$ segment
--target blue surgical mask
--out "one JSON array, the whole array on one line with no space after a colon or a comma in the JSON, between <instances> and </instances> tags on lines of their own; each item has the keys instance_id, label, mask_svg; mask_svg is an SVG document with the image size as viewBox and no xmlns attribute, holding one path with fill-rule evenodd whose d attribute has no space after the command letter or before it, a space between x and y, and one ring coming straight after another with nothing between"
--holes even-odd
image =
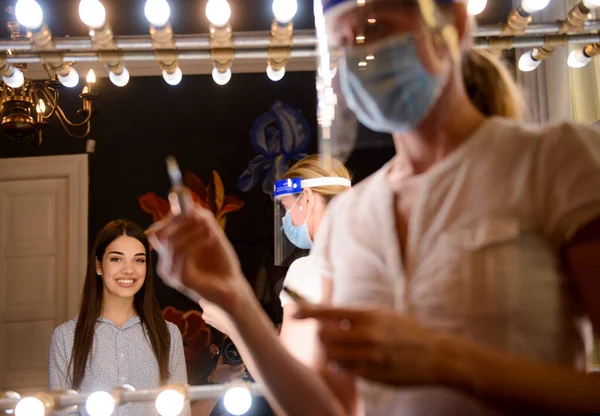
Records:
<instances>
[{"instance_id":1,"label":"blue surgical mask","mask_svg":"<svg viewBox=\"0 0 600 416\"><path fill-rule=\"evenodd\" d=\"M293 225L291 213L300 200L302 194L300 194L290 209L286 213L283 219L282 228L286 236L291 243L300 249L307 250L312 247L312 241L308 229L307 223L313 207L311 207L303 224L297 226ZM299 210L302 210L301 205Z\"/></svg>"},{"instance_id":2,"label":"blue surgical mask","mask_svg":"<svg viewBox=\"0 0 600 416\"><path fill-rule=\"evenodd\" d=\"M355 113L359 121L372 130L387 133L402 132L410 130L417 126L432 109L443 87L443 77L428 73L422 65L416 49L414 36L405 34L390 37L373 44L354 47L347 51L340 69L342 91L350 109ZM376 59L366 60L367 55L371 55Z\"/></svg>"},{"instance_id":3,"label":"blue surgical mask","mask_svg":"<svg viewBox=\"0 0 600 416\"><path fill-rule=\"evenodd\" d=\"M307 250L312 247L312 241L308 230L308 226L306 222L303 224L295 226L292 222L291 210L284 215L282 227L285 234L288 239L292 244L301 249Z\"/></svg>"}]
</instances>

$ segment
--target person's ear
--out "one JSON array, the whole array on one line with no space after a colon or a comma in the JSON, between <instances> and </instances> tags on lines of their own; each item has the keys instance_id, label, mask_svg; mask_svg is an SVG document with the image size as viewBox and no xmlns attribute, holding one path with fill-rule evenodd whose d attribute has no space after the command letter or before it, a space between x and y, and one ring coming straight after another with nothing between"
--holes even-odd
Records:
<instances>
[{"instance_id":1,"label":"person's ear","mask_svg":"<svg viewBox=\"0 0 600 416\"><path fill-rule=\"evenodd\" d=\"M302 197L302 205L307 206L305 207L309 210L314 207L315 199L315 193L309 188L308 188L304 190L304 194Z\"/></svg>"},{"instance_id":2,"label":"person's ear","mask_svg":"<svg viewBox=\"0 0 600 416\"><path fill-rule=\"evenodd\" d=\"M96 257L95 264L96 274L100 276L102 275L102 271L101 264L97 258Z\"/></svg>"}]
</instances>

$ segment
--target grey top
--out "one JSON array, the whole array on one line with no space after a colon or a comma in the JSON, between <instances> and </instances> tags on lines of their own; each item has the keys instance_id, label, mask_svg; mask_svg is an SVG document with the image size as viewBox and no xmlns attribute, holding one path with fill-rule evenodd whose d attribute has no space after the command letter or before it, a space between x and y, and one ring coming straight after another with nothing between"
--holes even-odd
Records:
<instances>
[{"instance_id":1,"label":"grey top","mask_svg":"<svg viewBox=\"0 0 600 416\"><path fill-rule=\"evenodd\" d=\"M137 390L153 389L160 386L160 381L158 365L150 343L138 316L130 319L120 328L107 319L99 318L96 326L92 350L89 357L84 378L78 392L83 393L90 393L101 390L108 391L127 383ZM71 356L77 317L56 328L52 335L49 356L49 391L71 389L71 374L67 374L67 369ZM169 383L188 383L182 338L177 325L167 322L171 338L169 366ZM158 415L153 402L129 403L115 408L114 416L139 416ZM83 405L77 410L70 412L55 412L56 415L88 415ZM180 415L190 415L189 400Z\"/></svg>"}]
</instances>

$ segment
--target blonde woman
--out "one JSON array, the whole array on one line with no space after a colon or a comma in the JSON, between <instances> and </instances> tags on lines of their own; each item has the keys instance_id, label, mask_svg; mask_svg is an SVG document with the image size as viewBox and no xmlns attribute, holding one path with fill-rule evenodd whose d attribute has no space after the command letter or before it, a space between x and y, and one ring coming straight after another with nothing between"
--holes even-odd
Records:
<instances>
[{"instance_id":1,"label":"blonde woman","mask_svg":"<svg viewBox=\"0 0 600 416\"><path fill-rule=\"evenodd\" d=\"M365 126L394 135L397 156L376 174L331 202L312 250L324 280L330 282L331 292L321 298L335 307L300 308L300 316L319 319L323 326L318 332L325 365L308 368L296 360L278 342L242 274L235 253L209 212L200 210L182 218L171 218L153 228L152 239L157 244L165 275L192 288L222 308L256 368L253 375L265 385L268 397L288 415L366 415L489 416L503 414L592 414L600 412L600 378L585 373L584 345L575 321L588 317L597 333L600 328L600 139L596 129L569 123L540 127L517 122L519 102L511 99L515 86L490 54L473 51L465 0L321 0L328 43L342 53L338 76L348 106Z\"/></svg>"},{"instance_id":2,"label":"blonde woman","mask_svg":"<svg viewBox=\"0 0 600 416\"><path fill-rule=\"evenodd\" d=\"M322 298L322 279L314 257L309 254L295 259L298 255L298 250L310 250L328 205L335 196L350 189L351 185L351 176L345 166L337 160L333 159L329 166L325 166L318 155L311 155L295 163L275 185L275 261L277 265L290 265L284 281L284 286L291 289L313 303L320 303ZM283 291L279 296L283 309L283 319L280 331L280 339L283 345L300 361L308 365L313 365L316 358L315 336L316 323L309 320L298 320L293 317L298 308L294 300ZM201 303L203 310L203 317L207 323L223 332L228 333L226 318L219 313L218 308L203 299ZM232 340L239 343L234 336Z\"/></svg>"}]
</instances>

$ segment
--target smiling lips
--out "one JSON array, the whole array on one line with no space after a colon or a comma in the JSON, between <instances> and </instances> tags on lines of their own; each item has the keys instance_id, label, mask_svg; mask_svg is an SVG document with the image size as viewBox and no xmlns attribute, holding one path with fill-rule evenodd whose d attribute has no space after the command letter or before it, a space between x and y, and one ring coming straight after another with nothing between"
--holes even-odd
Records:
<instances>
[{"instance_id":1,"label":"smiling lips","mask_svg":"<svg viewBox=\"0 0 600 416\"><path fill-rule=\"evenodd\" d=\"M129 288L133 287L137 279L126 279L122 278L120 279L116 279L117 284L121 287L125 288Z\"/></svg>"}]
</instances>

